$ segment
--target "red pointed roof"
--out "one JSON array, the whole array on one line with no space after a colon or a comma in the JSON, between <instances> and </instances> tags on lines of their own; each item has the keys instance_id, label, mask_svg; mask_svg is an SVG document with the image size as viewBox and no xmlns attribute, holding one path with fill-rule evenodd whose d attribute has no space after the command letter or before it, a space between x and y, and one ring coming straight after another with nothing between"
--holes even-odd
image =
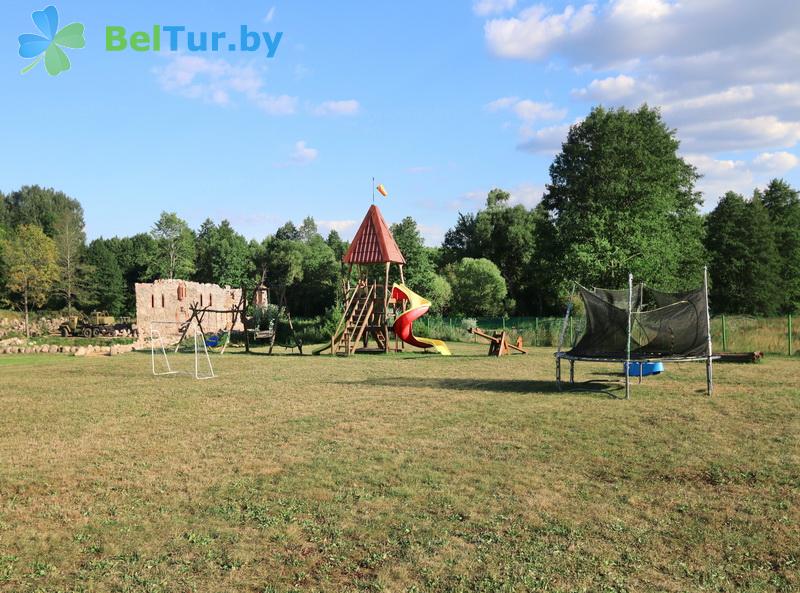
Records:
<instances>
[{"instance_id":1,"label":"red pointed roof","mask_svg":"<svg viewBox=\"0 0 800 593\"><path fill-rule=\"evenodd\" d=\"M400 251L388 227L377 206L373 204L368 211L343 258L343 262L351 264L361 264L392 263L405 264L406 260Z\"/></svg>"}]
</instances>

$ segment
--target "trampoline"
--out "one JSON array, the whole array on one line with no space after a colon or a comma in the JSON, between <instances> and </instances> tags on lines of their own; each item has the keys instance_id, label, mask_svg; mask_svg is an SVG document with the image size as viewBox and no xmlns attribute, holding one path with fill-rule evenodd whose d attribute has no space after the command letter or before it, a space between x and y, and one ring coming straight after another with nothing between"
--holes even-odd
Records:
<instances>
[{"instance_id":1,"label":"trampoline","mask_svg":"<svg viewBox=\"0 0 800 593\"><path fill-rule=\"evenodd\" d=\"M556 381L561 389L561 360L569 361L569 382L575 384L575 362L594 362L624 363L625 397L630 398L630 375L642 377L653 373L656 363L671 362L706 362L707 378L707 393L711 396L713 389L713 358L710 325L706 269L702 287L695 290L672 293L660 291L641 284L634 286L632 274L629 274L627 290L587 288L575 283L584 305L586 314L586 327L583 334L570 350L563 351L565 332L572 310L571 298L564 318L556 354Z\"/></svg>"}]
</instances>

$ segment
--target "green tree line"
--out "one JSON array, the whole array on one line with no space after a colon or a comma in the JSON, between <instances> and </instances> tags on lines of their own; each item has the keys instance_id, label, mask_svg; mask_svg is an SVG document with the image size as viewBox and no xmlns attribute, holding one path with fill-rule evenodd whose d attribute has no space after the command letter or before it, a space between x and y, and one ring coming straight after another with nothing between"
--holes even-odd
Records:
<instances>
[{"instance_id":1,"label":"green tree line","mask_svg":"<svg viewBox=\"0 0 800 593\"><path fill-rule=\"evenodd\" d=\"M700 285L703 265L709 266L713 313L768 315L796 311L800 305L800 199L796 190L779 178L747 197L728 191L709 214L702 214L697 169L680 157L676 131L665 124L658 110L644 105L637 110L594 108L582 122L573 125L550 167L550 180L539 205L527 209L501 188L492 189L478 212L460 213L439 247L425 246L416 221L408 216L390 228L407 260L404 279L411 288L432 301L435 313L454 315L559 315L573 280L588 286L623 287L629 271L642 281L663 289L682 290ZM58 190L28 185L0 197L0 300L28 312L31 308L105 310L113 314L135 312L134 284L160 278L178 278L236 286L253 283L265 267L270 285L284 286L294 316L318 316L335 309L344 269L340 261L348 245L335 230L323 236L310 216L297 225L289 221L261 241L245 239L226 219L218 223L208 219L194 230L174 212L163 212L148 231L130 236L86 240L83 210L79 201Z\"/></svg>"}]
</instances>

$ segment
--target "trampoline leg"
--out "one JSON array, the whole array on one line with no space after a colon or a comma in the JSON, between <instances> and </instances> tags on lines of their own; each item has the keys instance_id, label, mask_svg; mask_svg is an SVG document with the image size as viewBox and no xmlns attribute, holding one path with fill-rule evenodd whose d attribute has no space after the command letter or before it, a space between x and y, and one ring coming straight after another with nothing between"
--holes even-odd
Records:
<instances>
[{"instance_id":1,"label":"trampoline leg","mask_svg":"<svg viewBox=\"0 0 800 593\"><path fill-rule=\"evenodd\" d=\"M640 384L642 383L643 375L643 364L641 361L639 364L639 372L638 383Z\"/></svg>"},{"instance_id":2,"label":"trampoline leg","mask_svg":"<svg viewBox=\"0 0 800 593\"><path fill-rule=\"evenodd\" d=\"M558 390L561 391L562 388L561 383L561 360L558 356L556 359L556 381Z\"/></svg>"},{"instance_id":3,"label":"trampoline leg","mask_svg":"<svg viewBox=\"0 0 800 593\"><path fill-rule=\"evenodd\" d=\"M575 373L574 375L575 362L574 360L570 360L570 384L573 385L574 383L574 379Z\"/></svg>"},{"instance_id":4,"label":"trampoline leg","mask_svg":"<svg viewBox=\"0 0 800 593\"><path fill-rule=\"evenodd\" d=\"M629 373L630 367L629 365L626 369L625 376L625 400L630 399L630 375Z\"/></svg>"},{"instance_id":5,"label":"trampoline leg","mask_svg":"<svg viewBox=\"0 0 800 593\"><path fill-rule=\"evenodd\" d=\"M713 363L711 358L709 357L706 364L707 370L707 393L710 397L713 392Z\"/></svg>"}]
</instances>

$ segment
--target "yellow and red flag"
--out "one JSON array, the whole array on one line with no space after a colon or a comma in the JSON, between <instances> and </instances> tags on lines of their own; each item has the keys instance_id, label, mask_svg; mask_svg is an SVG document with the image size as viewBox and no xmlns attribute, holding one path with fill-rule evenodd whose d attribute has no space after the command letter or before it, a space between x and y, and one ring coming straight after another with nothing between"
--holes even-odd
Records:
<instances>
[{"instance_id":1,"label":"yellow and red flag","mask_svg":"<svg viewBox=\"0 0 800 593\"><path fill-rule=\"evenodd\" d=\"M379 184L376 188L379 193L384 197L388 196L388 193L383 184Z\"/></svg>"}]
</instances>

